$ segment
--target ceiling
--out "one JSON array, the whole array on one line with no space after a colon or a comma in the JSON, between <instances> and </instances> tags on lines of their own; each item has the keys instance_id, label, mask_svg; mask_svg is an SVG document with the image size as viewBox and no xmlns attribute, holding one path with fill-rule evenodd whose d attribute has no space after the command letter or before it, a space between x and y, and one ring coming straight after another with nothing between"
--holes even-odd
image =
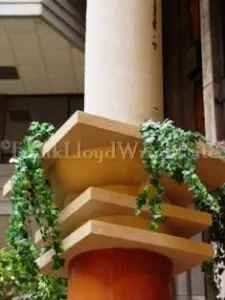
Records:
<instances>
[{"instance_id":1,"label":"ceiling","mask_svg":"<svg viewBox=\"0 0 225 300\"><path fill-rule=\"evenodd\" d=\"M12 19L8 18L0 20L0 67L7 67L12 66L16 67L19 74L19 80L0 80L0 94L54 94L84 93L84 55L78 50L74 48L57 32L39 18L21 18Z\"/></svg>"},{"instance_id":2,"label":"ceiling","mask_svg":"<svg viewBox=\"0 0 225 300\"><path fill-rule=\"evenodd\" d=\"M70 3L74 6L81 17L82 22L84 25L85 27L86 19L86 12L87 4L87 0L69 0Z\"/></svg>"}]
</instances>

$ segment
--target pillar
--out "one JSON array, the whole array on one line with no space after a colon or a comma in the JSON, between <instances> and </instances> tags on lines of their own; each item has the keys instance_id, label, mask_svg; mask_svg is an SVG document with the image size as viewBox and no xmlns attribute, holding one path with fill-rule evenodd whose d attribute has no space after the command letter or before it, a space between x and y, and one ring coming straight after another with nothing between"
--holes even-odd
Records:
<instances>
[{"instance_id":1,"label":"pillar","mask_svg":"<svg viewBox=\"0 0 225 300\"><path fill-rule=\"evenodd\" d=\"M96 1L88 0L87 5L86 44L85 65L85 112L111 119L139 126L146 119L161 120L163 117L163 89L162 66L161 18L161 0L94 0Z\"/></svg>"},{"instance_id":2,"label":"pillar","mask_svg":"<svg viewBox=\"0 0 225 300\"><path fill-rule=\"evenodd\" d=\"M108 249L106 250L100 250L84 253L76 257L70 262L69 281L69 300L87 300L91 299L102 300L167 300L172 300L171 280L172 278L172 262L167 258L158 254L146 250L126 249Z\"/></svg>"},{"instance_id":3,"label":"pillar","mask_svg":"<svg viewBox=\"0 0 225 300\"><path fill-rule=\"evenodd\" d=\"M85 112L110 119L138 126L146 119L163 120L163 89L162 66L161 17L161 0L89 0L87 3L85 69ZM108 299L113 300L147 300L151 299L166 300L172 299L172 263L168 258L149 251L137 249L107 249L85 253L74 258L69 265L69 300L88 300L92 298L98 300Z\"/></svg>"}]
</instances>

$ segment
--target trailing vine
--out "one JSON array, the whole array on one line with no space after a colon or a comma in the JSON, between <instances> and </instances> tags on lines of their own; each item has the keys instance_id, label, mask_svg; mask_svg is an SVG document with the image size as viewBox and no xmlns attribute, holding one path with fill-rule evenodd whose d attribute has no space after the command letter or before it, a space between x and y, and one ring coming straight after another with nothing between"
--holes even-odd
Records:
<instances>
[{"instance_id":1,"label":"trailing vine","mask_svg":"<svg viewBox=\"0 0 225 300\"><path fill-rule=\"evenodd\" d=\"M29 258L28 262L24 264L24 259L23 255L22 255L12 248L7 247L7 248L0 249L0 299L3 300L63 300L67 299L67 283L65 279L42 276L35 264L33 272L27 269L27 263L31 261L31 255ZM37 257L35 255L32 259L32 261Z\"/></svg>"},{"instance_id":2,"label":"trailing vine","mask_svg":"<svg viewBox=\"0 0 225 300\"><path fill-rule=\"evenodd\" d=\"M137 213L139 213L145 204L147 206L152 220L151 225L153 230L157 230L158 226L166 220L162 212L162 201L164 197L164 188L161 181L163 176L166 175L178 184L187 183L195 201L196 207L200 210L206 212L211 213L213 217L213 223L208 232L207 241L215 245L216 253L212 261L206 262L203 264L202 268L205 273L207 278L210 282L217 299L221 299L219 293L220 281L221 275L225 269L225 184L214 191L209 191L199 178L196 172L196 164L198 152L197 149L197 143L200 142L206 144L205 138L199 134L183 130L174 126L172 121L166 120L164 122L158 123L151 121L147 121L142 124L140 131L143 138L143 160L147 171L150 176L149 184L145 187L143 191L137 198Z\"/></svg>"},{"instance_id":3,"label":"trailing vine","mask_svg":"<svg viewBox=\"0 0 225 300\"><path fill-rule=\"evenodd\" d=\"M42 165L41 155L42 147L52 134L54 130L53 126L47 123L32 122L28 130L29 135L24 138L22 147L16 159L16 164L14 173L12 177L12 213L11 220L7 235L7 248L0 250L0 293L1 299L18 299L57 300L66 299L66 281L62 279L57 279L44 276L40 274L36 261L37 258L42 252L52 248L54 253L52 269L58 269L63 266L64 262L61 256L63 251L57 222L58 218L59 210L54 203L53 199L54 195L45 175ZM35 218L36 222L39 226L45 246L44 249L38 250L33 243L28 228L28 221L31 216Z\"/></svg>"},{"instance_id":4,"label":"trailing vine","mask_svg":"<svg viewBox=\"0 0 225 300\"><path fill-rule=\"evenodd\" d=\"M29 136L24 138L23 146L18 155L16 167L12 179L12 203L13 211L7 237L8 241L7 247L0 250L0 299L5 300L11 299L16 300L32 299L37 300L62 300L67 298L67 280L53 278L41 275L35 260L43 249L39 251L32 242L28 228L28 220L30 216L34 216L37 223L40 227L41 233L46 246L45 250L51 248L55 251L52 268L59 269L65 262L60 258L63 251L57 222L59 210L55 205L53 199L54 195L46 179L41 160L41 151L44 144L54 132L54 127L46 123L40 124L34 121L29 128ZM162 212L162 202L164 195L164 188L160 180L165 174L179 184L187 183L194 197L197 208L203 211L211 213L213 217L213 223L208 232L207 241L216 245L216 254L212 261L205 262L202 268L211 283L217 299L221 299L219 295L220 277L225 268L225 184L213 191L209 191L196 174L197 142L207 143L199 133L187 132L175 127L171 121L167 120L161 123L147 121L142 124L140 131L143 138L143 158L147 172L151 175L149 183L137 198L137 214L146 204L152 219L152 229L157 230L160 223L165 222L166 219Z\"/></svg>"}]
</instances>

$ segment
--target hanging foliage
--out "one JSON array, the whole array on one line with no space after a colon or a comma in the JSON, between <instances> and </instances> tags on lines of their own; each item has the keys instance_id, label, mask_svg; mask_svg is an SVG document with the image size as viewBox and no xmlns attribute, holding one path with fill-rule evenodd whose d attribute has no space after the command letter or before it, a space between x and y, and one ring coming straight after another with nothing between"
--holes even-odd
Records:
<instances>
[{"instance_id":1,"label":"hanging foliage","mask_svg":"<svg viewBox=\"0 0 225 300\"><path fill-rule=\"evenodd\" d=\"M145 204L147 205L152 221L151 225L153 230L157 230L160 223L165 222L166 219L162 212L162 203L164 196L164 188L161 181L163 176L166 175L178 184L187 183L194 197L196 206L200 211L211 213L213 217L213 223L209 230L207 239L209 243L214 243L216 250L216 254L213 260L203 264L202 268L211 284L217 298L215 299L221 299L219 295L219 290L221 274L225 269L225 189L225 185L213 191L209 191L199 178L196 171L197 152L197 143L207 144L205 138L198 133L188 132L174 126L171 121L166 120L161 123L151 121L147 121L142 124L140 131L143 138L143 158L145 166L150 178L149 184L144 189L142 193L137 198L137 213L139 213Z\"/></svg>"},{"instance_id":2,"label":"hanging foliage","mask_svg":"<svg viewBox=\"0 0 225 300\"><path fill-rule=\"evenodd\" d=\"M22 299L53 300L59 300L66 299L66 292L67 284L66 280L53 278L41 275L37 266L36 260L40 254L49 249L53 249L54 253L52 269L58 269L63 266L64 262L61 256L63 251L57 222L58 218L59 210L54 203L54 196L51 188L47 180L42 166L41 153L43 145L47 141L54 131L54 127L47 123L32 122L29 128L29 135L24 138L22 147L16 159L17 163L12 178L12 215L7 237L7 247L0 250L0 299L13 299L18 300ZM43 249L38 250L33 243L28 228L28 221L30 217L34 217L40 229L45 246Z\"/></svg>"},{"instance_id":3,"label":"hanging foliage","mask_svg":"<svg viewBox=\"0 0 225 300\"><path fill-rule=\"evenodd\" d=\"M55 252L52 268L59 269L64 263L61 257L63 251L57 222L59 211L53 200L54 195L46 179L41 160L41 151L44 144L53 133L54 128L46 123L40 124L34 121L29 128L29 136L25 137L22 148L17 158L17 163L12 180L12 204L13 208L12 217L8 233L8 240L7 247L0 250L0 299L23 300L27 299L46 300L62 300L67 298L67 281L61 278L57 279L41 275L35 261L43 250L38 250L32 242L27 225L29 217L33 216L40 227L42 237L45 242L45 250L52 248ZM207 277L211 282L217 299L219 299L220 274L225 270L225 231L224 227L225 211L225 185L213 191L209 191L200 180L196 173L197 147L198 142L206 143L205 138L196 133L184 131L175 127L171 121L167 120L161 123L149 121L144 122L140 129L143 139L143 157L147 172L151 175L149 184L137 198L137 214L147 204L152 220L152 229L157 230L160 223L165 222L166 218L162 213L162 202L164 195L164 188L160 181L165 174L179 184L187 183L194 197L196 205L201 211L208 212L213 215L213 223L208 232L208 242L216 244L216 254L213 260L203 264L203 269Z\"/></svg>"}]
</instances>

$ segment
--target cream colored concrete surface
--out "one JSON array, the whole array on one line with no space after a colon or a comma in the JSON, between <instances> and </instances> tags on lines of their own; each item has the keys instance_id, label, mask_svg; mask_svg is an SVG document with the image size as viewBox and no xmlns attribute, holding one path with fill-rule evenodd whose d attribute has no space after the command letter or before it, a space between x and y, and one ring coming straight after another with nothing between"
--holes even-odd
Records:
<instances>
[{"instance_id":1,"label":"cream colored concrete surface","mask_svg":"<svg viewBox=\"0 0 225 300\"><path fill-rule=\"evenodd\" d=\"M147 0L115 0L111 1L99 0L94 1L88 0L87 5L86 42L85 67L85 111L97 115L131 124L138 125L147 118L157 120L162 120L163 116L163 89L162 66L161 20L161 1Z\"/></svg>"}]
</instances>

